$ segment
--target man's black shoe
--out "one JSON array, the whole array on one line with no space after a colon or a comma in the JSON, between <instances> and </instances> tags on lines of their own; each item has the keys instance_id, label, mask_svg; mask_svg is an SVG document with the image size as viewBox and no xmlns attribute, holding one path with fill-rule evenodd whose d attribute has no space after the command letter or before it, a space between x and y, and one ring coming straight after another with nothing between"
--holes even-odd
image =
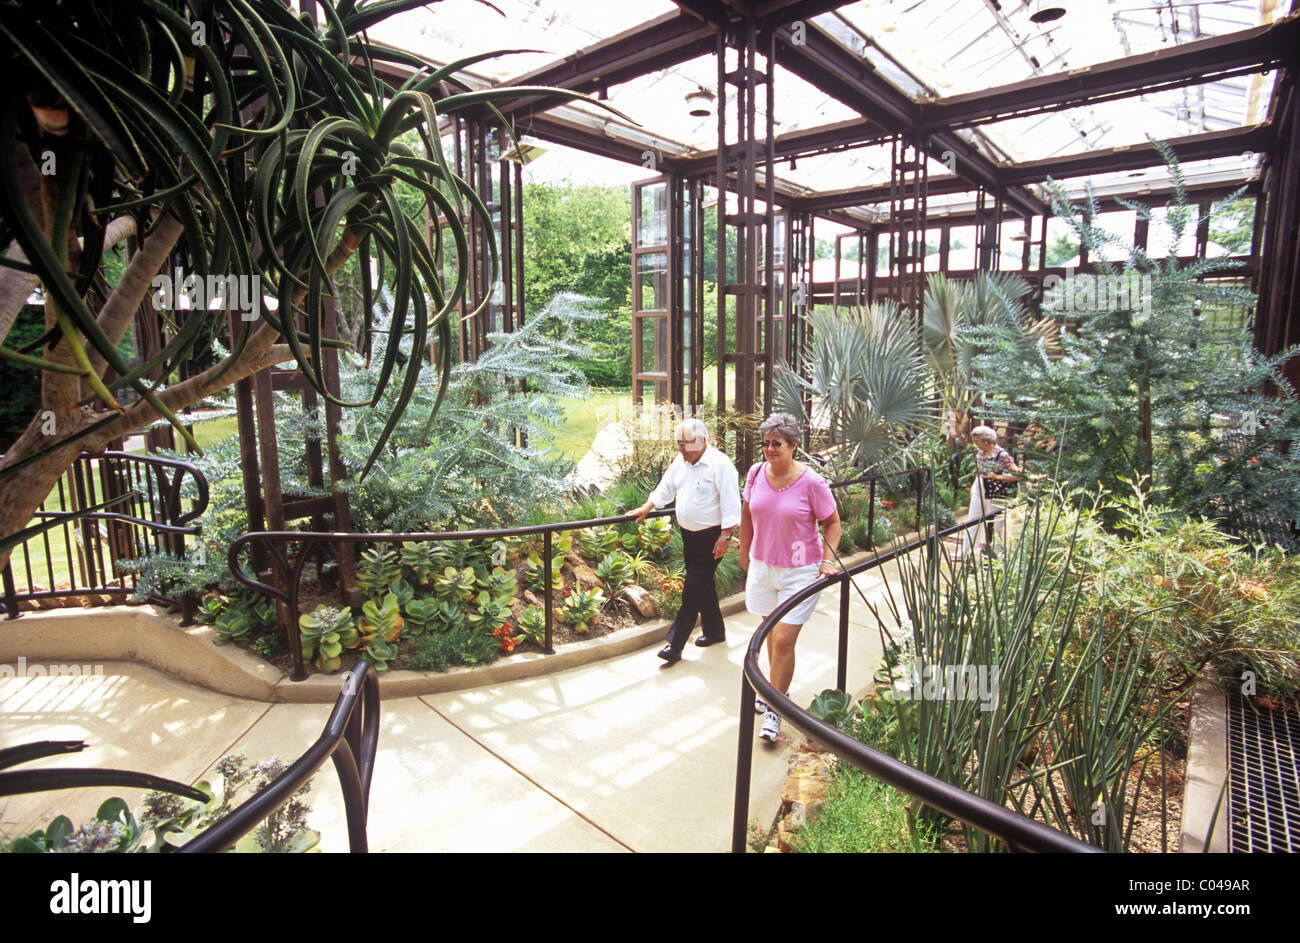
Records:
<instances>
[{"instance_id":1,"label":"man's black shoe","mask_svg":"<svg viewBox=\"0 0 1300 943\"><path fill-rule=\"evenodd\" d=\"M658 657L664 660L666 664L660 667L667 667L672 665L681 660L681 656L680 652L676 651L670 646L666 646L658 652Z\"/></svg>"},{"instance_id":2,"label":"man's black shoe","mask_svg":"<svg viewBox=\"0 0 1300 943\"><path fill-rule=\"evenodd\" d=\"M698 647L704 648L719 643L725 643L725 637L711 638L702 635L696 639L694 644Z\"/></svg>"}]
</instances>

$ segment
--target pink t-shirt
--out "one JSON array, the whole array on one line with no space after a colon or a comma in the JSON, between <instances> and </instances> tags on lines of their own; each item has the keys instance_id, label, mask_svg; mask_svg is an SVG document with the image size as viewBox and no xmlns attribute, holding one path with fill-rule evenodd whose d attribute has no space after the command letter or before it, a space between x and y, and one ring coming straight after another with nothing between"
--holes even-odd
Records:
<instances>
[{"instance_id":1,"label":"pink t-shirt","mask_svg":"<svg viewBox=\"0 0 1300 943\"><path fill-rule=\"evenodd\" d=\"M767 478L765 461L752 466L747 476L744 499L748 503L754 531L749 555L770 566L789 567L805 566L819 563L822 555L817 523L829 517L836 509L835 500L828 485L823 478L806 466L804 471L794 482L779 490L773 488Z\"/></svg>"}]
</instances>

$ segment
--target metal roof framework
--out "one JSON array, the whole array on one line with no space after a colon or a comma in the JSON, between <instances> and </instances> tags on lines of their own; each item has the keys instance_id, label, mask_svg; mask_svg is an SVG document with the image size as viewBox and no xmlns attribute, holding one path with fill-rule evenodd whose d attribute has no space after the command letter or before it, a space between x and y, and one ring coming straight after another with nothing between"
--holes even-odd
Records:
<instances>
[{"instance_id":1,"label":"metal roof framework","mask_svg":"<svg viewBox=\"0 0 1300 943\"><path fill-rule=\"evenodd\" d=\"M978 266L995 266L1002 221L1044 219L1037 241L1045 242L1049 178L1063 182L1076 199L1086 178L1097 178L1102 197L1162 198L1172 187L1159 170L1164 162L1142 133L1151 127L1187 129L1190 133L1164 135L1179 156L1189 191L1208 202L1241 185L1269 195L1269 221L1257 221L1255 248L1275 257L1257 266L1265 325L1257 318L1257 338L1268 353L1300 339L1293 300L1296 289L1296 71L1300 45L1300 13L1280 14L1280 0L1162 0L1105 0L1117 49L1134 54L1101 59L1106 43L1084 43L1054 29L1030 30L1028 0L885 0L848 4L833 0L674 0L677 8L598 40L544 66L483 84L548 85L582 92L621 108L629 90L662 97L625 121L583 102L556 107L536 98L518 100L502 111L520 133L661 172L670 187L687 180L729 190L744 207L726 221L741 230L751 271L737 284L720 287L719 311L727 294L736 296L740 320L786 310L799 264L811 282L810 250L790 260L785 299L773 288L771 248L777 205L799 239L809 236L813 216L857 229L861 253L876 254L879 239L888 239L890 291L902 300L921 291L926 226L974 222L979 232ZM732 55L739 64L717 68L717 132L673 121L673 89L709 85L703 62ZM736 370L772 369L771 320L739 357ZM853 186L826 186L844 164L855 166ZM728 125L721 114L729 97L749 113ZM775 93L786 86L802 97L797 119L789 120L790 100ZM523 19L536 18L543 5L514 0ZM575 29L558 10L543 25ZM864 265L858 279L870 295L873 275ZM950 66L959 79L948 82L939 66ZM939 51L929 56L914 52L921 44Z\"/></svg>"}]
</instances>

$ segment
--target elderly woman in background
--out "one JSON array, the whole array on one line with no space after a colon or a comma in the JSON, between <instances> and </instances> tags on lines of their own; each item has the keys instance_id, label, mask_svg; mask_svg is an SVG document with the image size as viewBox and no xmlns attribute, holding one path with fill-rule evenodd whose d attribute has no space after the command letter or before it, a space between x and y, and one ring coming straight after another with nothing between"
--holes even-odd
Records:
<instances>
[{"instance_id":1,"label":"elderly woman in background","mask_svg":"<svg viewBox=\"0 0 1300 943\"><path fill-rule=\"evenodd\" d=\"M997 444L997 433L990 427L982 425L972 429L971 435L976 447L976 475L972 484L968 522L972 525L963 532L961 545L954 556L958 561L977 551L985 539L985 526L979 522L986 514L1004 507L1003 500L1010 496L1019 478L1020 471L1009 453ZM1006 529L1005 514L998 516L995 523L999 536L1005 544Z\"/></svg>"},{"instance_id":2,"label":"elderly woman in background","mask_svg":"<svg viewBox=\"0 0 1300 943\"><path fill-rule=\"evenodd\" d=\"M749 612L765 618L781 603L819 577L839 572L835 554L842 529L834 498L826 481L793 456L800 437L800 426L792 415L776 412L758 427L765 461L755 464L749 471L744 489L740 530L739 565L747 571L746 606ZM792 610L773 629L767 640L770 680L784 694L791 683L795 662L795 645L801 628L810 616L817 602L816 594ZM780 718L758 699L754 709L763 715L760 738L773 743L779 738ZM824 540L818 537L818 522L823 528Z\"/></svg>"}]
</instances>

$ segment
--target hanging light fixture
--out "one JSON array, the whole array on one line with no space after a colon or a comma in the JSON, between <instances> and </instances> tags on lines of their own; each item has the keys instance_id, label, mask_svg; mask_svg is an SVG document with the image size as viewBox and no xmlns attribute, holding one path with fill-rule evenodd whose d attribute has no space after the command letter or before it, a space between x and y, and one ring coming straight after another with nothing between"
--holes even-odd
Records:
<instances>
[{"instance_id":1,"label":"hanging light fixture","mask_svg":"<svg viewBox=\"0 0 1300 943\"><path fill-rule=\"evenodd\" d=\"M514 162L525 166L547 151L536 139L526 135L518 138L514 146L501 155L501 160Z\"/></svg>"},{"instance_id":2,"label":"hanging light fixture","mask_svg":"<svg viewBox=\"0 0 1300 943\"><path fill-rule=\"evenodd\" d=\"M714 93L702 87L697 87L697 89L687 93L685 99L689 115L696 118L703 118L711 116L714 112L715 97Z\"/></svg>"},{"instance_id":3,"label":"hanging light fixture","mask_svg":"<svg viewBox=\"0 0 1300 943\"><path fill-rule=\"evenodd\" d=\"M1034 12L1030 14L1030 20L1038 25L1054 21L1066 15L1066 9L1049 0L1036 0Z\"/></svg>"}]
</instances>

